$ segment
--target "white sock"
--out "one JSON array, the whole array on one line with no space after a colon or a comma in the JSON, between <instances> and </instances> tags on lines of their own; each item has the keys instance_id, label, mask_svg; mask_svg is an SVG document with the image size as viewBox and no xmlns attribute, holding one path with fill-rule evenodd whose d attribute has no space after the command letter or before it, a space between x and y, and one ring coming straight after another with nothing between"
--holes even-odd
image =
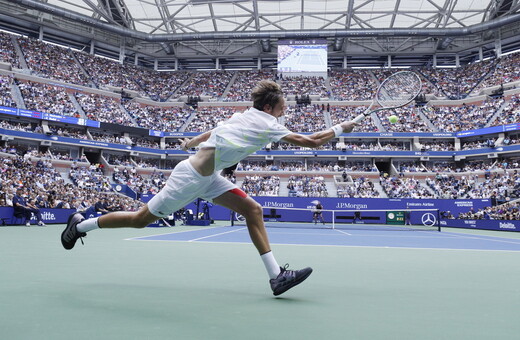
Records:
<instances>
[{"instance_id":1,"label":"white sock","mask_svg":"<svg viewBox=\"0 0 520 340\"><path fill-rule=\"evenodd\" d=\"M76 226L78 231L81 232L87 232L99 228L98 221L98 217L94 218L87 219L81 222Z\"/></svg>"},{"instance_id":2,"label":"white sock","mask_svg":"<svg viewBox=\"0 0 520 340\"><path fill-rule=\"evenodd\" d=\"M271 280L272 279L276 278L279 274L281 270L280 271L280 267L275 259L273 254L271 250L269 252L262 254L261 257L263 261L269 276Z\"/></svg>"}]
</instances>

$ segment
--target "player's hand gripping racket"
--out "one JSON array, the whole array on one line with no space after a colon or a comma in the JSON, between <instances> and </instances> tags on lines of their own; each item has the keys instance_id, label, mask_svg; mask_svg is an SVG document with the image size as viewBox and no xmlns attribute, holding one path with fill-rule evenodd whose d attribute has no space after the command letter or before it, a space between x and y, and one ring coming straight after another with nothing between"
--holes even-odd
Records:
<instances>
[{"instance_id":1,"label":"player's hand gripping racket","mask_svg":"<svg viewBox=\"0 0 520 340\"><path fill-rule=\"evenodd\" d=\"M371 113L386 109L391 109L401 107L413 101L420 92L422 87L420 78L416 73L409 71L401 71L392 75L383 81L378 88L374 99L368 109L363 113L354 118L353 122L358 123L366 117L370 115ZM374 110L371 110L376 101L381 107Z\"/></svg>"}]
</instances>

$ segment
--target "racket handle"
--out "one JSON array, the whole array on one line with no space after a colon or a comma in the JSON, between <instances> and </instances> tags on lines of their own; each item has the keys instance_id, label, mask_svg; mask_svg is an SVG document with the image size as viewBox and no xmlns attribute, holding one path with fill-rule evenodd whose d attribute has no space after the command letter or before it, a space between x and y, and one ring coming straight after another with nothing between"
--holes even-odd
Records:
<instances>
[{"instance_id":1,"label":"racket handle","mask_svg":"<svg viewBox=\"0 0 520 340\"><path fill-rule=\"evenodd\" d=\"M352 120L354 123L358 123L364 119L367 116L363 113L359 115Z\"/></svg>"}]
</instances>

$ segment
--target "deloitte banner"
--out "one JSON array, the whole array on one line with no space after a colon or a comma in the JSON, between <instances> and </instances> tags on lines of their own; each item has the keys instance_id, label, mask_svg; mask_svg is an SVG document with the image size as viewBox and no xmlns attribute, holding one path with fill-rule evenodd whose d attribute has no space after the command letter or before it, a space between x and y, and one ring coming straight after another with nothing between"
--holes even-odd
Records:
<instances>
[{"instance_id":1,"label":"deloitte banner","mask_svg":"<svg viewBox=\"0 0 520 340\"><path fill-rule=\"evenodd\" d=\"M520 221L516 220L468 220L448 219L444 219L440 221L441 227L463 228L472 229L494 230L503 231L520 231Z\"/></svg>"},{"instance_id":2,"label":"deloitte banner","mask_svg":"<svg viewBox=\"0 0 520 340\"><path fill-rule=\"evenodd\" d=\"M66 223L70 215L77 210L73 209L51 209L44 208L40 209L42 219L45 224L49 224ZM5 219L7 224L11 224L14 220L12 219L14 210L12 207L0 207L0 218ZM34 215L30 219L31 224L36 225L37 221Z\"/></svg>"}]
</instances>

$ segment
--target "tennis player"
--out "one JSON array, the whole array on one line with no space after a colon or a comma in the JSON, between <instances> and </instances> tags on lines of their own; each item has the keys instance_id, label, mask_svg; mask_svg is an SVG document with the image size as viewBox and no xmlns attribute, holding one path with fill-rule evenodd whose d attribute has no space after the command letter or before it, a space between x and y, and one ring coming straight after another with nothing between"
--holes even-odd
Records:
<instances>
[{"instance_id":1,"label":"tennis player","mask_svg":"<svg viewBox=\"0 0 520 340\"><path fill-rule=\"evenodd\" d=\"M313 218L314 224L317 224L318 218L321 220L322 224L325 224L322 214L323 206L320 201L317 201L313 211Z\"/></svg>"},{"instance_id":2,"label":"tennis player","mask_svg":"<svg viewBox=\"0 0 520 340\"><path fill-rule=\"evenodd\" d=\"M98 217L85 220L80 213L75 213L70 216L66 227L61 236L61 240L65 249L72 249L79 238L85 237L87 232L100 228L120 228L124 227L141 228L182 208L197 198L202 198L230 209L244 216L251 239L259 253L269 275L271 288L275 296L281 294L305 280L311 273L313 269L289 270L287 264L284 268L279 266L272 252L264 224L262 207L238 187L219 174L222 169L233 165L270 143L282 140L302 147L317 147L342 134L351 132L356 123L352 122L344 122L333 127L310 135L304 135L293 133L277 122L277 118L283 116L286 106L281 87L273 81L263 79L252 91L253 107L242 113L235 113L231 118L212 130L199 135L191 139L184 139L182 143L183 151L198 146L198 152L180 163L175 167L162 190L137 212L114 212Z\"/></svg>"}]
</instances>

